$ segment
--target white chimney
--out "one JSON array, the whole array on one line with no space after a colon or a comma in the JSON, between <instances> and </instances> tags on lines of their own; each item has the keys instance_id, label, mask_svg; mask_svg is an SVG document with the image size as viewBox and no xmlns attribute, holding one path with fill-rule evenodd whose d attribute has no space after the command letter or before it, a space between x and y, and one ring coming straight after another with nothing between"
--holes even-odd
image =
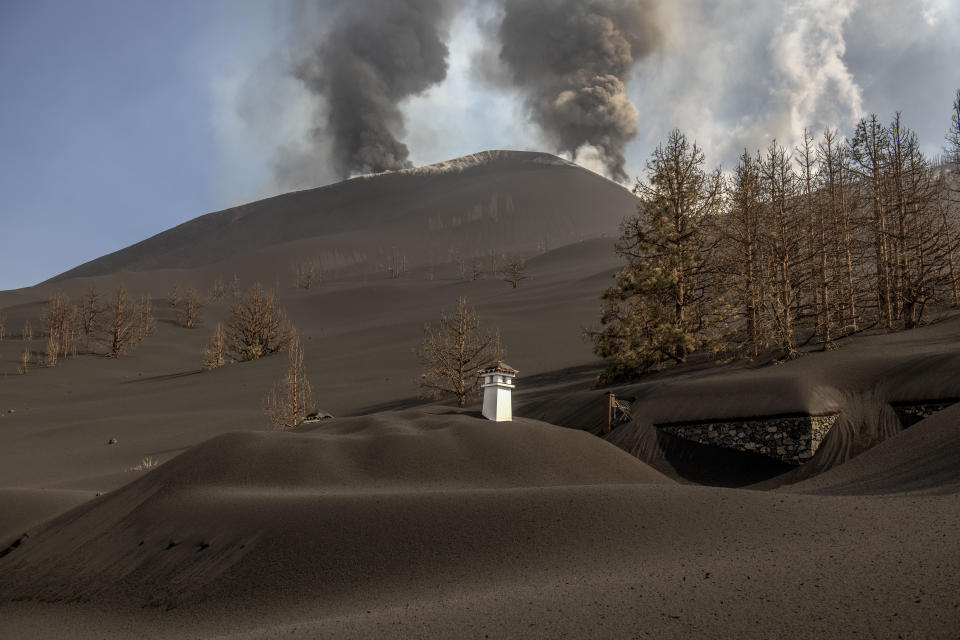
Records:
<instances>
[{"instance_id":1,"label":"white chimney","mask_svg":"<svg viewBox=\"0 0 960 640\"><path fill-rule=\"evenodd\" d=\"M481 414L488 419L495 421L512 421L512 414L511 397L518 371L501 361L480 370L478 374L482 380L482 387L484 391L483 409Z\"/></svg>"}]
</instances>

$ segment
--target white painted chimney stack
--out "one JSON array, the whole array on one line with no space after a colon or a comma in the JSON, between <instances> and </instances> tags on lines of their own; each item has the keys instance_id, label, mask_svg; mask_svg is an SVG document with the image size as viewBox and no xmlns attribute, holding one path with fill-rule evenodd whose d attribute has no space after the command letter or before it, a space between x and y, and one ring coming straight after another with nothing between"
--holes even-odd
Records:
<instances>
[{"instance_id":1,"label":"white painted chimney stack","mask_svg":"<svg viewBox=\"0 0 960 640\"><path fill-rule=\"evenodd\" d=\"M490 420L497 421L512 421L512 412L511 397L518 371L501 361L478 371L484 391L483 410L483 416Z\"/></svg>"}]
</instances>

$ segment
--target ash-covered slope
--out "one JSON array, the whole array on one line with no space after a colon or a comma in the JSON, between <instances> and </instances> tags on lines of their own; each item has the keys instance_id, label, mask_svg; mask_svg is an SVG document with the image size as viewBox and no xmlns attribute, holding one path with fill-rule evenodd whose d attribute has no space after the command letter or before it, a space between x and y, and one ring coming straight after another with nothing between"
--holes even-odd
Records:
<instances>
[{"instance_id":1,"label":"ash-covered slope","mask_svg":"<svg viewBox=\"0 0 960 640\"><path fill-rule=\"evenodd\" d=\"M674 484L641 462L587 434L527 420L497 424L460 412L430 415L408 411L331 422L305 433L232 433L204 443L127 486L81 506L33 530L0 559L0 636L42 638L464 637L635 637L639 628L658 638L721 637L795 637L797 629L819 638L850 638L880 627L905 637L950 638L956 636L960 557L949 543L960 523L958 494L871 497L728 490Z\"/></svg>"},{"instance_id":2,"label":"ash-covered slope","mask_svg":"<svg viewBox=\"0 0 960 640\"><path fill-rule=\"evenodd\" d=\"M357 588L357 574L333 568L338 559L353 557L373 572L396 541L420 537L427 541L444 528L434 519L446 511L436 504L456 505L470 520L456 525L462 535L482 529L504 500L529 492L620 485L673 485L669 479L621 451L585 433L527 420L496 424L470 414L405 412L333 420L311 431L226 434L202 444L116 492L82 506L38 529L0 554L0 604L12 596L56 600L66 592L85 598L103 598L105 588L116 603L132 596L144 604L175 595L159 583L189 582L188 591L206 590L205 598L228 590L232 599L262 580L257 577L236 591L238 573L274 575L277 589L297 583L294 573L315 584L320 595L331 590L333 575L342 577L346 591ZM290 508L286 522L270 506L282 503ZM464 508L475 496L489 510ZM270 549L293 553L281 562ZM508 530L513 519L496 517ZM400 554L397 562L419 563ZM34 576L29 586L16 577ZM498 540L485 540L495 548L503 546ZM434 554L428 545L416 553ZM381 537L381 545L368 536Z\"/></svg>"},{"instance_id":3,"label":"ash-covered slope","mask_svg":"<svg viewBox=\"0 0 960 640\"><path fill-rule=\"evenodd\" d=\"M290 193L198 217L148 239L82 265L55 277L54 281L113 273L121 270L194 269L290 243L297 245L283 254L286 261L291 254L319 255L333 268L381 260L393 250L401 252L408 265L448 261L451 250L465 256L536 248L541 242L555 247L578 240L614 234L622 218L634 211L635 199L628 190L598 175L549 154L512 151L488 151L433 165L404 171L364 176L321 188Z\"/></svg>"}]
</instances>

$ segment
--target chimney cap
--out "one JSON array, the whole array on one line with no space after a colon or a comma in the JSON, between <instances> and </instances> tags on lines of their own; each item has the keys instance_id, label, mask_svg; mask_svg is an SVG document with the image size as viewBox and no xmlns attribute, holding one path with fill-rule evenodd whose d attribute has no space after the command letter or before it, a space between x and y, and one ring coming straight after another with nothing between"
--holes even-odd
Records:
<instances>
[{"instance_id":1,"label":"chimney cap","mask_svg":"<svg viewBox=\"0 0 960 640\"><path fill-rule=\"evenodd\" d=\"M511 367L502 361L498 361L483 368L478 371L478 375L485 375L495 373L501 373L513 376L518 376L519 371Z\"/></svg>"}]
</instances>

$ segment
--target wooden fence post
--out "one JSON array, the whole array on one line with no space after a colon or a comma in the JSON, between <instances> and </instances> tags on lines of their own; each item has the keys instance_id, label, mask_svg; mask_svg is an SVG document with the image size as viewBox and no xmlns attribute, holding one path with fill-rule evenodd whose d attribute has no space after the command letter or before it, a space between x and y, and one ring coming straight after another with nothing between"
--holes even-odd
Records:
<instances>
[{"instance_id":1,"label":"wooden fence post","mask_svg":"<svg viewBox=\"0 0 960 640\"><path fill-rule=\"evenodd\" d=\"M605 423L603 431L604 435L610 433L613 425L614 411L616 404L616 396L611 392L607 392L607 401Z\"/></svg>"}]
</instances>

